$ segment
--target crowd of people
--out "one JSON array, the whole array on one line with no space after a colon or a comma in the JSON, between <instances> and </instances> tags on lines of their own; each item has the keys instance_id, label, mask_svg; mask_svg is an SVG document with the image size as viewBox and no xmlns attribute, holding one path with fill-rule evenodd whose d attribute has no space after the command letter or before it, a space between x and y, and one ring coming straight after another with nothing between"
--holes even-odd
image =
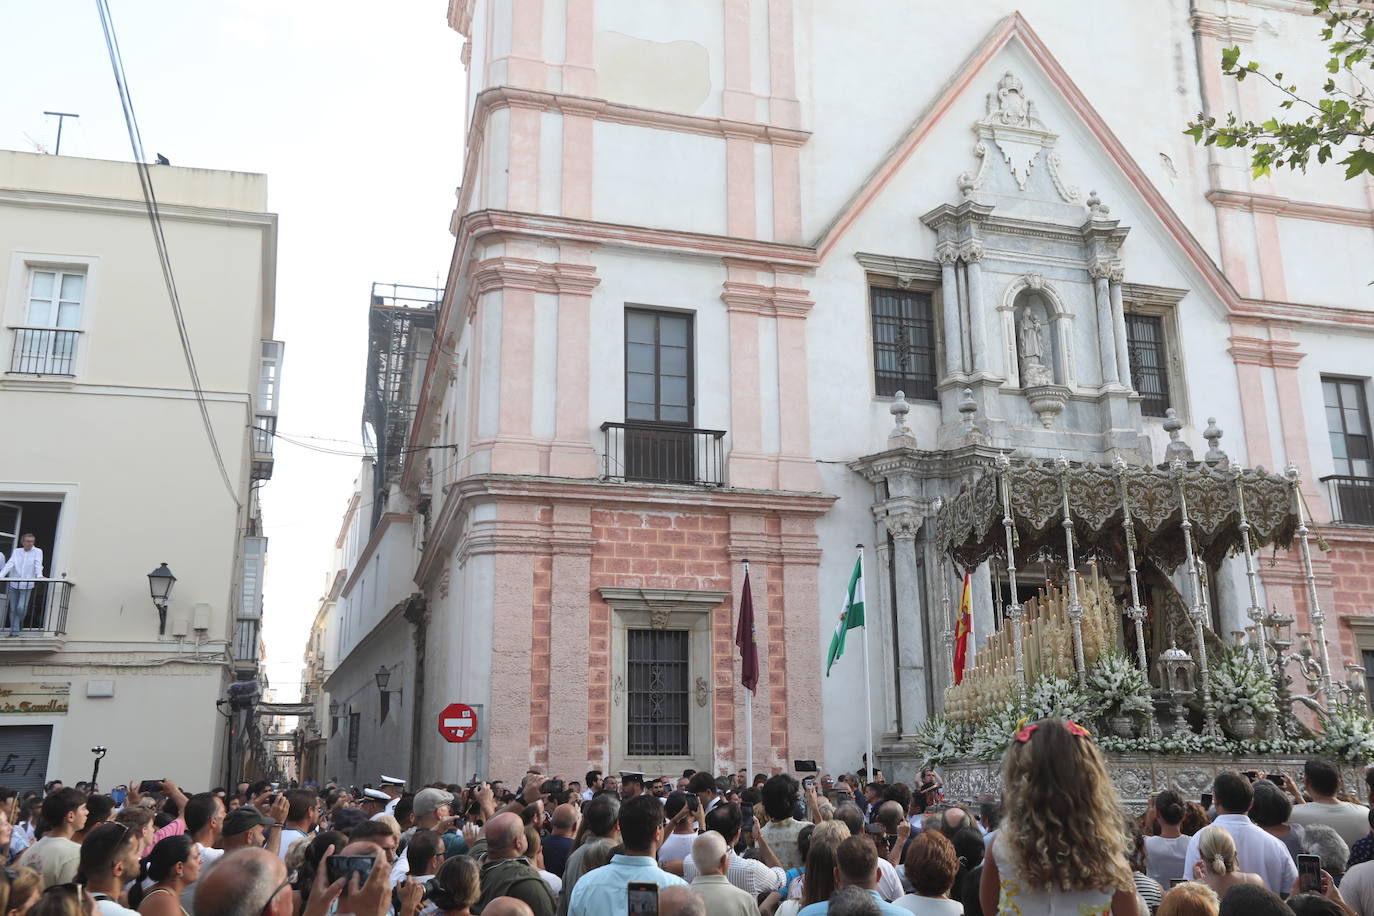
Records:
<instances>
[{"instance_id":1,"label":"crowd of people","mask_svg":"<svg viewBox=\"0 0 1374 916\"><path fill-rule=\"evenodd\" d=\"M409 790L403 780L381 776L376 785L280 787L269 782L188 794L171 779L118 786L110 795L53 782L40 794L0 790L0 916L333 916L611 916L638 914L673 916L868 916L1043 916L1374 916L1374 824L1368 808L1341 793L1339 769L1323 759L1306 762L1300 786L1291 774L1222 771L1196 802L1170 790L1153 795L1143 816L1126 812L1090 733L1071 721L1046 720L1019 728L1002 757L1002 793L971 806L945 803L937 772L924 770L913 785L885 780L881 772L811 775L686 772L674 779L589 771L580 782L529 771L517 782L434 783Z\"/></svg>"}]
</instances>

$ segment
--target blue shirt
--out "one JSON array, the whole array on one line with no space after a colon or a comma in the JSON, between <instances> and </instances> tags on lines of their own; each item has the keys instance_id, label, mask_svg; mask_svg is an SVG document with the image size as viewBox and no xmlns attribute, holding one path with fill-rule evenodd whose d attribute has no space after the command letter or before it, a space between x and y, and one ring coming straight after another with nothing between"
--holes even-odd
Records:
<instances>
[{"instance_id":1,"label":"blue shirt","mask_svg":"<svg viewBox=\"0 0 1374 916\"><path fill-rule=\"evenodd\" d=\"M910 912L883 900L876 890L868 890L877 903L880 911L885 916L910 916ZM797 916L827 916L829 901L821 901L802 908Z\"/></svg>"},{"instance_id":2,"label":"blue shirt","mask_svg":"<svg viewBox=\"0 0 1374 916\"><path fill-rule=\"evenodd\" d=\"M661 888L687 885L683 879L660 869L652 857L622 855L614 855L608 864L583 874L575 885L570 902L569 916L617 916L628 913L628 884L632 882L653 882ZM894 916L910 916L897 910Z\"/></svg>"}]
</instances>

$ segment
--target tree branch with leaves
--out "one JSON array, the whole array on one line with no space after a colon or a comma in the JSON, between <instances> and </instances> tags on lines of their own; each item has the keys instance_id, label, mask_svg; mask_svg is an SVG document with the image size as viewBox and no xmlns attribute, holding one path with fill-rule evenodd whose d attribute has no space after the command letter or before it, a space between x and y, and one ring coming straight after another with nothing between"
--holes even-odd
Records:
<instances>
[{"instance_id":1,"label":"tree branch with leaves","mask_svg":"<svg viewBox=\"0 0 1374 916\"><path fill-rule=\"evenodd\" d=\"M1374 174L1374 151L1369 148L1374 138L1374 96L1366 81L1374 72L1374 6L1349 0L1313 0L1313 14L1324 18L1321 38L1328 48L1327 76L1319 95L1302 92L1282 72L1263 67L1253 60L1242 63L1240 46L1222 49L1222 73L1240 82L1250 77L1266 82L1281 94L1280 113L1261 122L1241 119L1233 112L1227 114L1225 123L1200 113L1184 132L1206 146L1249 149L1254 177L1270 174L1276 165L1305 172L1314 154L1319 165L1341 155L1347 181L1364 173ZM1345 88L1336 81L1344 74L1354 88Z\"/></svg>"}]
</instances>

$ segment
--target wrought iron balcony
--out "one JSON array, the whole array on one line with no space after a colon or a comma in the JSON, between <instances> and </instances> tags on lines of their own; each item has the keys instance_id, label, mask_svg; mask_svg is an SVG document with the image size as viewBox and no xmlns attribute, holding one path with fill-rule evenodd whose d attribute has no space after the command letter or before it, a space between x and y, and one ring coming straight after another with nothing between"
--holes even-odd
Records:
<instances>
[{"instance_id":1,"label":"wrought iron balcony","mask_svg":"<svg viewBox=\"0 0 1374 916\"><path fill-rule=\"evenodd\" d=\"M602 424L603 440L603 478L613 480L719 487L724 485L724 459L723 438L726 431L700 429L652 423L630 421L622 423L609 421Z\"/></svg>"},{"instance_id":2,"label":"wrought iron balcony","mask_svg":"<svg viewBox=\"0 0 1374 916\"><path fill-rule=\"evenodd\" d=\"M73 583L65 578L49 578L27 579L7 578L0 581L0 623L4 632L0 637L0 654L53 651L61 648L65 641L69 601ZM20 613L18 637L10 637L12 611Z\"/></svg>"},{"instance_id":3,"label":"wrought iron balcony","mask_svg":"<svg viewBox=\"0 0 1374 916\"><path fill-rule=\"evenodd\" d=\"M1374 478L1334 475L1319 478L1327 486L1327 497L1333 513L1333 522L1337 524L1374 526Z\"/></svg>"},{"instance_id":4,"label":"wrought iron balcony","mask_svg":"<svg viewBox=\"0 0 1374 916\"><path fill-rule=\"evenodd\" d=\"M253 480L267 480L271 478L274 465L274 441L277 418L273 415L257 414L251 429L252 464L251 471Z\"/></svg>"},{"instance_id":5,"label":"wrought iron balcony","mask_svg":"<svg viewBox=\"0 0 1374 916\"><path fill-rule=\"evenodd\" d=\"M9 328L13 333L11 358L8 371L16 374L74 376L78 339L81 332L77 330L18 326Z\"/></svg>"}]
</instances>

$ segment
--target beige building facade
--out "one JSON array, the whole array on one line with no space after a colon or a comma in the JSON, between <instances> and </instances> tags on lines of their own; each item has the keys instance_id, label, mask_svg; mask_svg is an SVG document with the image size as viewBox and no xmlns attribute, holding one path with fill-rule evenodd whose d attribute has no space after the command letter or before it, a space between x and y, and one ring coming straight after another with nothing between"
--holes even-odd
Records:
<instances>
[{"instance_id":1,"label":"beige building facade","mask_svg":"<svg viewBox=\"0 0 1374 916\"><path fill-rule=\"evenodd\" d=\"M258 503L259 485L270 476L283 344L273 340L277 219L268 209L264 175L158 166L151 173L201 390L200 403L191 383L134 164L0 151L0 413L7 429L0 450L0 551L9 556L23 533L33 533L46 561L32 588L18 637L0 637L0 785L40 788L46 779L89 780L96 745L107 748L99 782L104 789L133 778L175 777L189 788L209 788L240 767L247 748L240 732L230 753L228 717L216 712L230 682L258 677L265 546ZM162 621L150 595L149 574L165 563L176 579ZM210 444L207 424L223 458L223 475Z\"/></svg>"}]
</instances>

